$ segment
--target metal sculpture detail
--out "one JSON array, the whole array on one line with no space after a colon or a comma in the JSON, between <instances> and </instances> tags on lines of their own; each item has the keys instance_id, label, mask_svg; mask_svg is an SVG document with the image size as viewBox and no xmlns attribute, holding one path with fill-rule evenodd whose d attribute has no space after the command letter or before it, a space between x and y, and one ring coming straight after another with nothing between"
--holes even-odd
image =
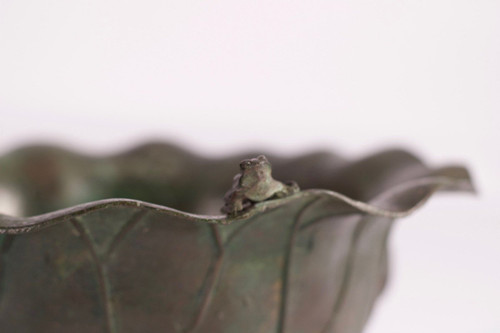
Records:
<instances>
[{"instance_id":1,"label":"metal sculpture detail","mask_svg":"<svg viewBox=\"0 0 500 333\"><path fill-rule=\"evenodd\" d=\"M231 215L236 215L244 210L249 208L253 203L260 202L273 198L282 198L297 193L300 189L296 182L290 181L285 184L274 179L271 174L272 169L270 163L264 155L261 155L256 158L246 159L239 163L241 172L234 177L232 188L226 194L224 198L225 204L221 210L224 213Z\"/></svg>"}]
</instances>

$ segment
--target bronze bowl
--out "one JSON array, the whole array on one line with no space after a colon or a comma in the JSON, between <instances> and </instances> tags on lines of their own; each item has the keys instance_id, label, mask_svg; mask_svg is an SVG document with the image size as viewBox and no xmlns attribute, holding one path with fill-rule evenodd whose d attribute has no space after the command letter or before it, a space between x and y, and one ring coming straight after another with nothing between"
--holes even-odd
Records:
<instances>
[{"instance_id":1,"label":"bronze bowl","mask_svg":"<svg viewBox=\"0 0 500 333\"><path fill-rule=\"evenodd\" d=\"M385 283L388 269L387 238L394 220L410 214L438 190L473 191L470 178L465 168L455 166L431 169L410 153L400 150L385 151L352 162L326 151L290 158L268 154L276 180L295 180L303 190L290 196L258 202L239 214L227 217L218 213L240 159L259 155L255 152L221 159L202 158L171 145L150 143L121 154L102 158L84 156L59 148L43 146L18 149L0 158L0 190L17 200L19 217L0 214L0 324L2 332L263 332L321 332L352 333L361 332Z\"/></svg>"}]
</instances>

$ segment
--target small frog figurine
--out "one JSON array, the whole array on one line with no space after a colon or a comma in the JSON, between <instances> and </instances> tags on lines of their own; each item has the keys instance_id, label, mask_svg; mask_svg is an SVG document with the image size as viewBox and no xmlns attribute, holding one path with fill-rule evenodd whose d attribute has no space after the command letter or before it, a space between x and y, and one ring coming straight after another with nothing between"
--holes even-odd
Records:
<instances>
[{"instance_id":1,"label":"small frog figurine","mask_svg":"<svg viewBox=\"0 0 500 333\"><path fill-rule=\"evenodd\" d=\"M272 169L270 163L264 155L261 155L256 158L248 159L243 160L240 164L240 172L234 177L232 188L226 194L224 198L225 204L220 211L231 216L236 215L249 207L254 203L264 201L273 198L280 198L299 192L299 187L296 182L291 182L283 183L273 179L271 173Z\"/></svg>"}]
</instances>

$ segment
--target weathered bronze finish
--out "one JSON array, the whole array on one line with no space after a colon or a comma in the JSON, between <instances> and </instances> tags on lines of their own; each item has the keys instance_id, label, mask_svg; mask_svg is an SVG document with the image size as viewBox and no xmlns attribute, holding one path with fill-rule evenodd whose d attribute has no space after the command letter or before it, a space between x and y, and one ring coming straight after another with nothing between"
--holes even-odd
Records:
<instances>
[{"instance_id":1,"label":"weathered bronze finish","mask_svg":"<svg viewBox=\"0 0 500 333\"><path fill-rule=\"evenodd\" d=\"M430 169L409 153L398 150L382 152L352 163L331 153L319 152L295 158L285 158L268 154L276 179L294 179L303 190L273 180L263 158L250 160L266 168L263 178L247 172L244 164L235 184L222 201L240 159L259 155L254 152L221 160L200 158L169 145L149 144L128 152L106 158L86 157L53 147L34 147L17 150L0 159L0 188L19 199L23 217L0 215L0 325L2 332L177 332L279 333L318 332L357 333L361 331L386 281L387 269L387 238L394 219L408 215L439 190L472 191L468 172L462 166ZM230 215L213 215L222 207Z\"/></svg>"}]
</instances>

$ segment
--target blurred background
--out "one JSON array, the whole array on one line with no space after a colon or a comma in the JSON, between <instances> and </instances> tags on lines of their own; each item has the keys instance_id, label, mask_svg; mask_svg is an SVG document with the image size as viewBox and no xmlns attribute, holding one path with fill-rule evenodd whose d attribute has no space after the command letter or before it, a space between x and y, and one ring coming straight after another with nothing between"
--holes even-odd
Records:
<instances>
[{"instance_id":1,"label":"blurred background","mask_svg":"<svg viewBox=\"0 0 500 333\"><path fill-rule=\"evenodd\" d=\"M284 1L116 1L66 1L0 0L0 155L26 144L52 143L90 154L114 153L151 139L171 141L206 156L221 156L256 147L282 154L297 154L316 149L327 149L354 159L385 148L402 147L416 153L429 165L461 163L470 168L480 195L440 194L411 217L400 220L391 238L392 264L390 283L368 325L366 333L459 332L500 332L500 176L500 133L500 2L494 1Z\"/></svg>"}]
</instances>

